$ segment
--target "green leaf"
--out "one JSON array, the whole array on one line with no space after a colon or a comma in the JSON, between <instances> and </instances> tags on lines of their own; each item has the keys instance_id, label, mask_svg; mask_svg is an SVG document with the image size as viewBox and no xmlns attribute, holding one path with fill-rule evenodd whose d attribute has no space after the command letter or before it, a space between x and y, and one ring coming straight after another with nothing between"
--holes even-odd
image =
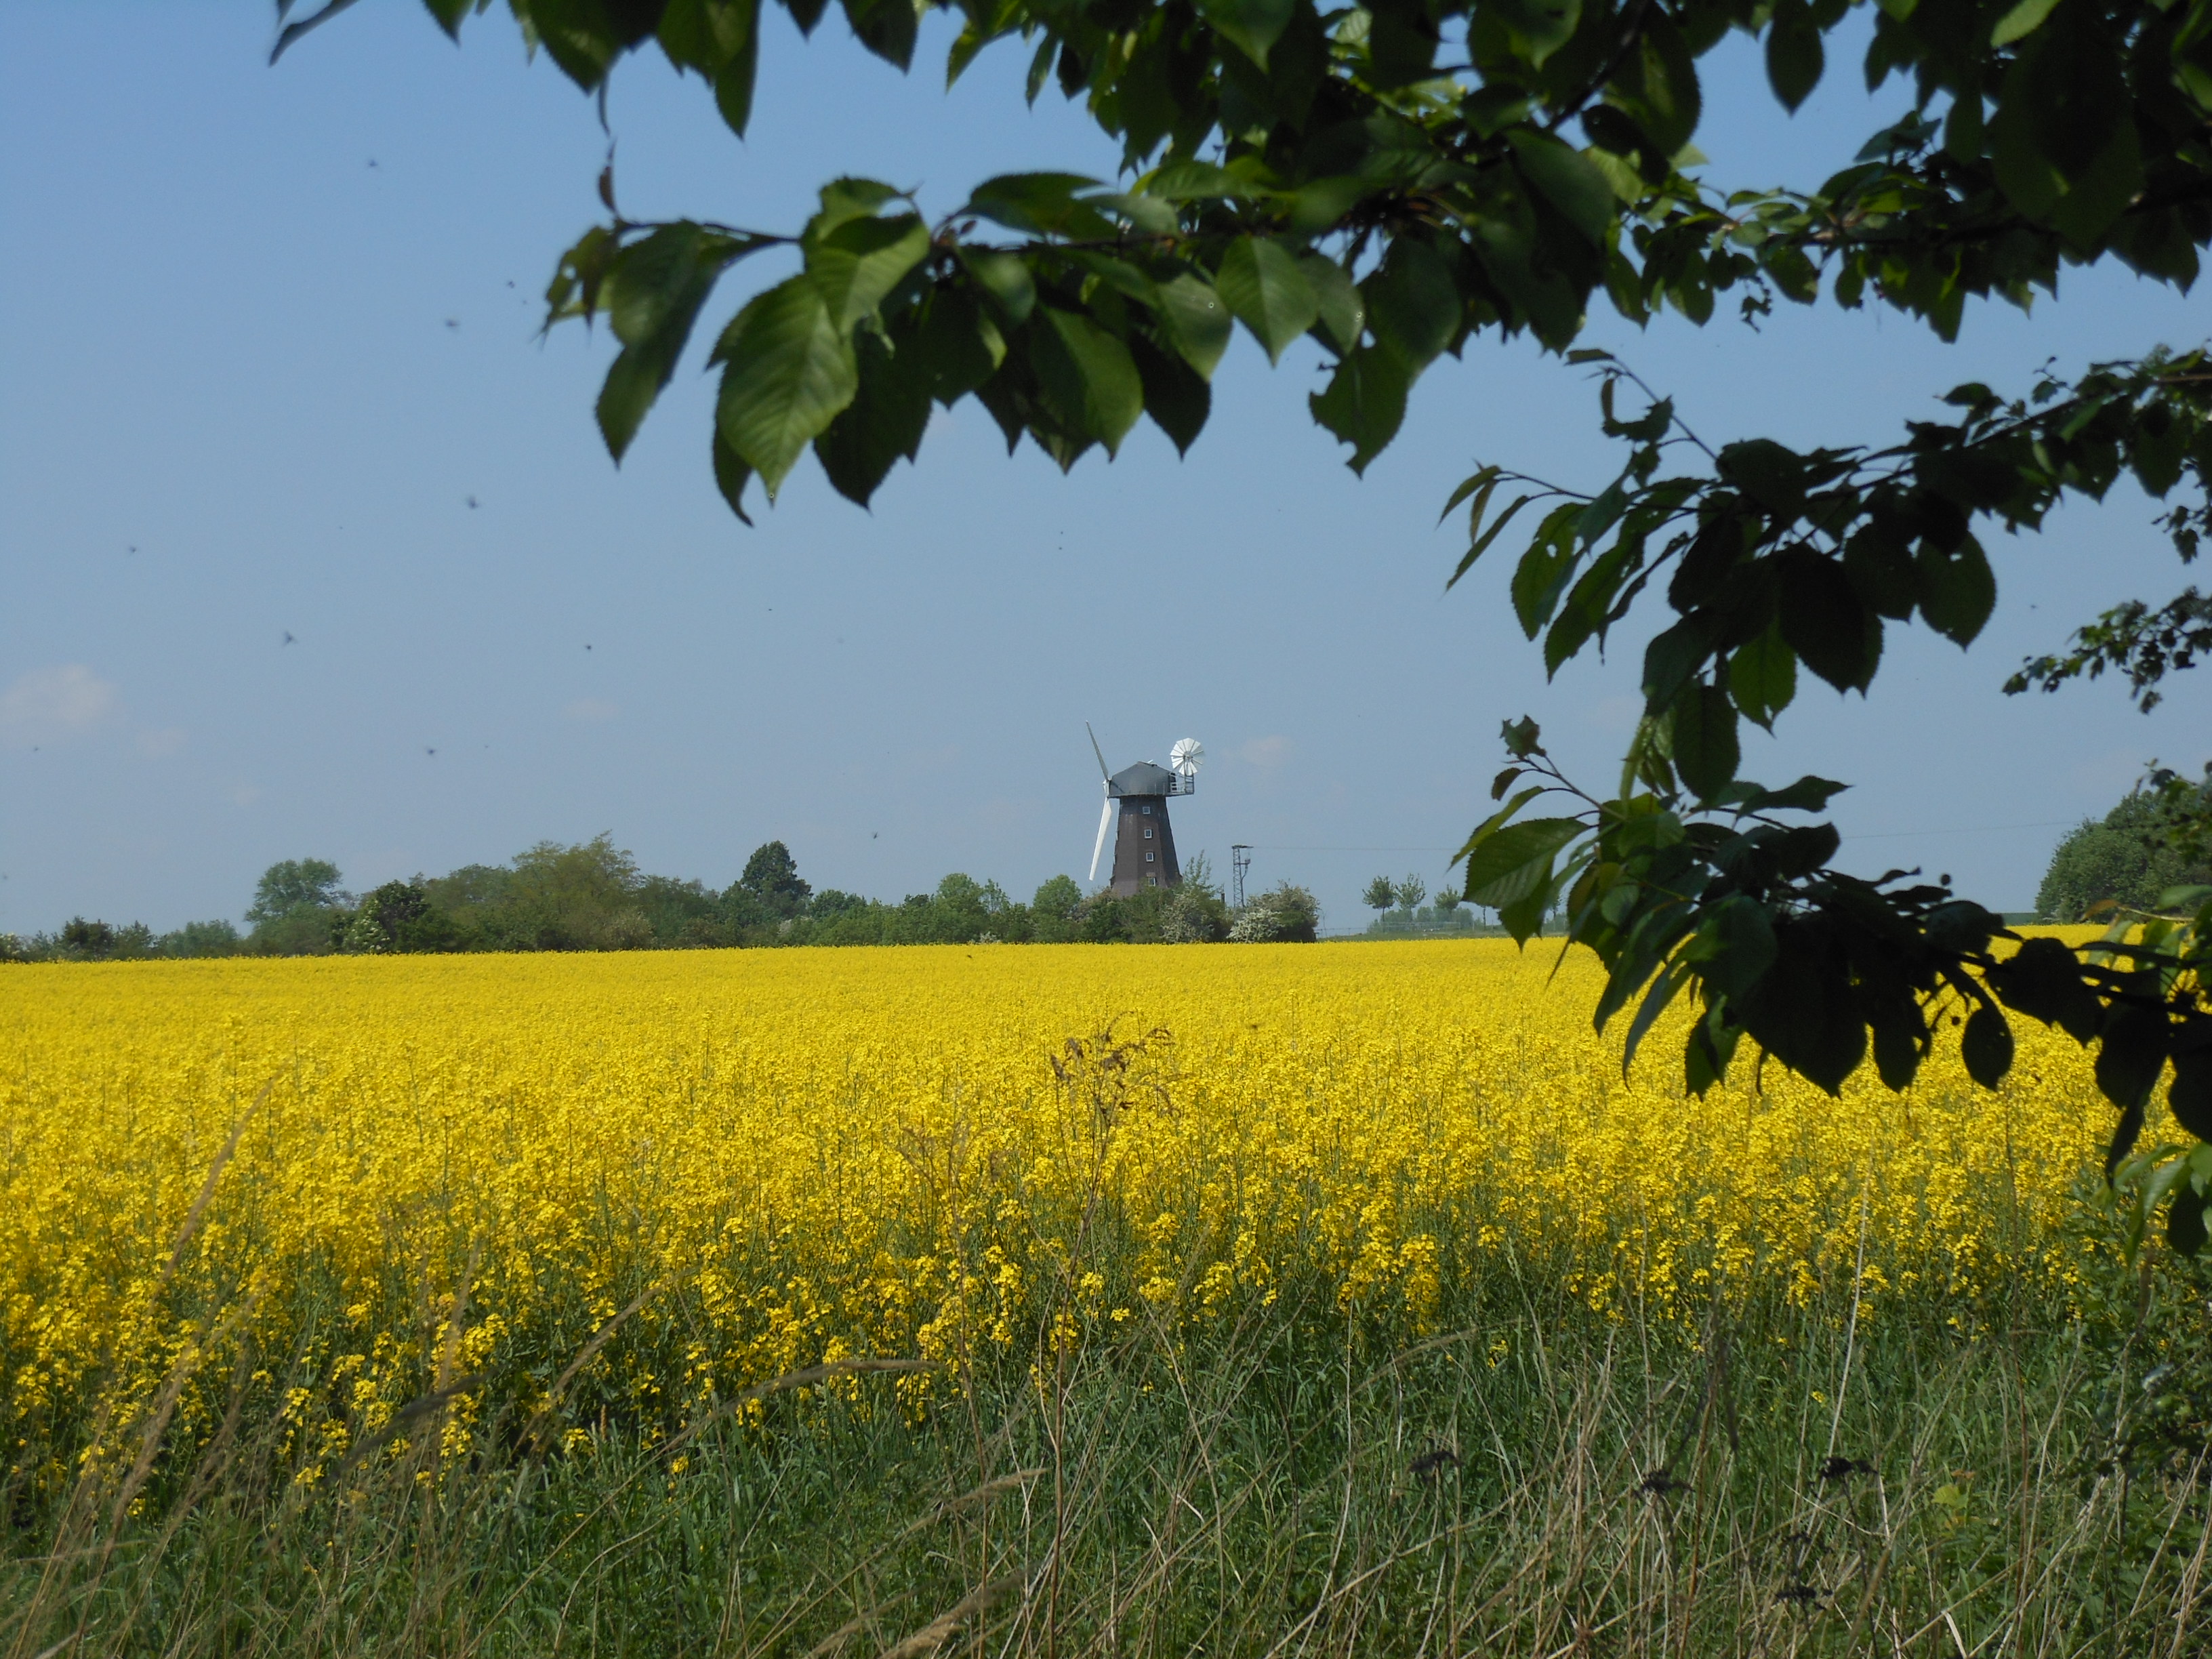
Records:
<instances>
[{"instance_id":1,"label":"green leaf","mask_svg":"<svg viewBox=\"0 0 2212 1659\"><path fill-rule=\"evenodd\" d=\"M1295 256L1272 238L1243 236L1229 244L1215 277L1216 289L1231 313L1243 321L1275 363L1287 347L1315 324L1320 313L1320 299Z\"/></svg>"},{"instance_id":2,"label":"green leaf","mask_svg":"<svg viewBox=\"0 0 2212 1659\"><path fill-rule=\"evenodd\" d=\"M728 59L714 76L714 88L717 110L731 131L741 138L745 135L753 106L758 62L758 37L757 29L750 33L743 47Z\"/></svg>"},{"instance_id":3,"label":"green leaf","mask_svg":"<svg viewBox=\"0 0 2212 1659\"><path fill-rule=\"evenodd\" d=\"M1102 442L1111 456L1144 410L1143 385L1127 347L1087 316L1047 305L1040 308L1030 329L1031 365L1048 411L1069 432Z\"/></svg>"},{"instance_id":4,"label":"green leaf","mask_svg":"<svg viewBox=\"0 0 2212 1659\"><path fill-rule=\"evenodd\" d=\"M815 453L834 489L863 507L899 457L915 458L930 418L930 378L913 329L896 343L872 329L863 329L854 336L859 385L853 400L814 441Z\"/></svg>"},{"instance_id":5,"label":"green leaf","mask_svg":"<svg viewBox=\"0 0 2212 1659\"><path fill-rule=\"evenodd\" d=\"M1923 544L1914 562L1920 611L1931 627L1964 648L1977 636L1992 612L1996 595L1995 579L1981 547L1969 535L1956 550L1946 552L1930 542Z\"/></svg>"},{"instance_id":6,"label":"green leaf","mask_svg":"<svg viewBox=\"0 0 2212 1659\"><path fill-rule=\"evenodd\" d=\"M1483 0L1477 9L1478 16L1494 20L1503 25L1512 42L1532 65L1538 67L1572 38L1581 16L1580 0Z\"/></svg>"},{"instance_id":7,"label":"green leaf","mask_svg":"<svg viewBox=\"0 0 2212 1659\"><path fill-rule=\"evenodd\" d=\"M1368 345L1346 355L1340 362L1327 388L1308 398L1314 420L1355 450L1349 464L1357 475L1392 441L1403 420L1411 376L1403 359L1392 351Z\"/></svg>"},{"instance_id":8,"label":"green leaf","mask_svg":"<svg viewBox=\"0 0 2212 1659\"><path fill-rule=\"evenodd\" d=\"M1766 68L1771 86L1786 109L1794 112L1817 86L1826 64L1820 30L1804 0L1777 0L1765 44Z\"/></svg>"},{"instance_id":9,"label":"green leaf","mask_svg":"<svg viewBox=\"0 0 2212 1659\"><path fill-rule=\"evenodd\" d=\"M599 0L533 0L528 19L538 41L564 74L586 91L596 89L623 52L651 35L658 19L658 8L624 7L611 8Z\"/></svg>"},{"instance_id":10,"label":"green leaf","mask_svg":"<svg viewBox=\"0 0 2212 1659\"><path fill-rule=\"evenodd\" d=\"M1696 680L1683 689L1672 706L1671 757L1680 778L1699 799L1710 800L1735 778L1741 757L1736 709L1720 687Z\"/></svg>"},{"instance_id":11,"label":"green leaf","mask_svg":"<svg viewBox=\"0 0 2212 1659\"><path fill-rule=\"evenodd\" d=\"M1635 46L1622 59L1611 83L1613 96L1632 118L1661 157L1672 157L1692 141L1701 114L1701 97L1693 58L1680 33L1664 12L1654 9L1644 13Z\"/></svg>"},{"instance_id":12,"label":"green leaf","mask_svg":"<svg viewBox=\"0 0 2212 1659\"><path fill-rule=\"evenodd\" d=\"M1298 257L1299 267L1313 288L1318 304L1318 330L1325 331L1328 340L1341 355L1357 349L1365 325L1365 301L1358 286L1344 267L1322 253L1310 252Z\"/></svg>"},{"instance_id":13,"label":"green leaf","mask_svg":"<svg viewBox=\"0 0 2212 1659\"><path fill-rule=\"evenodd\" d=\"M1783 637L1803 663L1838 690L1865 690L1876 672L1881 648L1881 621L1863 605L1839 562L1800 546L1774 557L1778 583L1778 623Z\"/></svg>"},{"instance_id":14,"label":"green leaf","mask_svg":"<svg viewBox=\"0 0 2212 1659\"><path fill-rule=\"evenodd\" d=\"M930 244L927 229L918 214L849 219L822 236L810 236L804 246L806 271L821 290L834 324L842 333L871 314L927 252Z\"/></svg>"},{"instance_id":15,"label":"green leaf","mask_svg":"<svg viewBox=\"0 0 2212 1659\"><path fill-rule=\"evenodd\" d=\"M1776 626L1770 626L1765 631L1735 650L1729 664L1729 690L1742 715L1771 732L1775 717L1795 699L1796 658Z\"/></svg>"},{"instance_id":16,"label":"green leaf","mask_svg":"<svg viewBox=\"0 0 2212 1659\"><path fill-rule=\"evenodd\" d=\"M1771 791L1747 785L1749 792L1732 803L1742 812L1762 812L1780 810L1814 811L1824 810L1831 798L1846 789L1849 786L1808 774L1785 787Z\"/></svg>"},{"instance_id":17,"label":"green leaf","mask_svg":"<svg viewBox=\"0 0 2212 1659\"><path fill-rule=\"evenodd\" d=\"M2171 1115L2181 1127L2201 1140L2212 1140L2212 1050L2197 1048L2173 1054L2173 1077L2167 1094Z\"/></svg>"},{"instance_id":18,"label":"green leaf","mask_svg":"<svg viewBox=\"0 0 2212 1659\"><path fill-rule=\"evenodd\" d=\"M1197 274L1187 270L1158 288L1156 308L1164 328L1182 357L1201 380L1208 380L1227 348L1232 328L1231 314L1217 289Z\"/></svg>"},{"instance_id":19,"label":"green leaf","mask_svg":"<svg viewBox=\"0 0 2212 1659\"><path fill-rule=\"evenodd\" d=\"M1578 819L1563 817L1528 820L1508 824L1469 843L1466 854L1468 900L1501 909L1537 890L1549 872L1556 854L1583 832L1584 827Z\"/></svg>"},{"instance_id":20,"label":"green leaf","mask_svg":"<svg viewBox=\"0 0 2212 1659\"><path fill-rule=\"evenodd\" d=\"M2057 3L2059 0L2020 0L1996 24L1991 31L1990 43L1993 46L2002 47L2025 37L2039 27Z\"/></svg>"},{"instance_id":21,"label":"green leaf","mask_svg":"<svg viewBox=\"0 0 2212 1659\"><path fill-rule=\"evenodd\" d=\"M1036 284L1027 263L1015 253L988 249L963 247L957 250L959 263L994 301L1009 325L1018 326L1027 320L1036 302Z\"/></svg>"},{"instance_id":22,"label":"green leaf","mask_svg":"<svg viewBox=\"0 0 2212 1659\"><path fill-rule=\"evenodd\" d=\"M753 475L753 469L727 445L718 425L714 428L711 448L713 470L718 489L732 513L749 527L754 524L742 504L744 489Z\"/></svg>"},{"instance_id":23,"label":"green leaf","mask_svg":"<svg viewBox=\"0 0 2212 1659\"><path fill-rule=\"evenodd\" d=\"M1028 234L1110 239L1115 231L1112 221L1077 198L1078 191L1096 187L1098 181L1084 176L1054 172L994 176L975 188L963 212L978 215Z\"/></svg>"},{"instance_id":24,"label":"green leaf","mask_svg":"<svg viewBox=\"0 0 2212 1659\"><path fill-rule=\"evenodd\" d=\"M1692 975L1687 964L1675 961L1654 977L1626 1036L1621 1073L1625 1080L1638 1048L1648 1032Z\"/></svg>"},{"instance_id":25,"label":"green leaf","mask_svg":"<svg viewBox=\"0 0 2212 1659\"><path fill-rule=\"evenodd\" d=\"M1296 12L1296 0L1200 0L1199 14L1218 33L1235 45L1261 70L1267 69L1270 51L1288 27Z\"/></svg>"},{"instance_id":26,"label":"green leaf","mask_svg":"<svg viewBox=\"0 0 2212 1659\"><path fill-rule=\"evenodd\" d=\"M1723 901L1699 929L1700 939L1691 947L1703 979L1713 991L1737 1004L1748 995L1774 962L1778 952L1771 915L1766 904L1739 894Z\"/></svg>"},{"instance_id":27,"label":"green leaf","mask_svg":"<svg viewBox=\"0 0 2212 1659\"><path fill-rule=\"evenodd\" d=\"M643 418L674 372L700 309L727 264L755 246L687 222L665 226L613 257L598 295L624 349L611 367L595 409L602 434L612 456L619 464Z\"/></svg>"},{"instance_id":28,"label":"green leaf","mask_svg":"<svg viewBox=\"0 0 2212 1659\"><path fill-rule=\"evenodd\" d=\"M2074 952L2059 940L2046 937L2028 939L2009 957L1991 966L1985 974L1988 984L2007 1006L2048 1024L2057 1024L2085 1044L2094 1038L2103 1014L2095 995L2082 977L2081 965Z\"/></svg>"},{"instance_id":29,"label":"green leaf","mask_svg":"<svg viewBox=\"0 0 2212 1659\"><path fill-rule=\"evenodd\" d=\"M1594 247L1604 246L1617 221L1620 204L1607 178L1588 158L1557 138L1525 129L1513 129L1507 134L1518 168L1529 183Z\"/></svg>"},{"instance_id":30,"label":"green leaf","mask_svg":"<svg viewBox=\"0 0 2212 1659\"><path fill-rule=\"evenodd\" d=\"M1574 574L1578 556L1573 526L1583 509L1582 503L1570 501L1548 513L1518 562L1509 586L1511 602L1525 635L1533 640L1551 617Z\"/></svg>"},{"instance_id":31,"label":"green leaf","mask_svg":"<svg viewBox=\"0 0 2212 1659\"><path fill-rule=\"evenodd\" d=\"M1833 1096L1866 1056L1867 1030L1850 991L1848 960L1820 922L1792 921L1776 926L1776 962L1741 1006L1746 1030L1779 1061Z\"/></svg>"},{"instance_id":32,"label":"green leaf","mask_svg":"<svg viewBox=\"0 0 2212 1659\"><path fill-rule=\"evenodd\" d=\"M1091 195L1084 199L1098 210L1113 213L1126 220L1133 229L1146 236L1173 237L1182 231L1181 219L1172 201L1155 194L1138 192L1112 192Z\"/></svg>"},{"instance_id":33,"label":"green leaf","mask_svg":"<svg viewBox=\"0 0 2212 1659\"><path fill-rule=\"evenodd\" d=\"M726 362L717 405L717 426L732 450L759 474L772 501L800 453L852 400L857 388L857 369L851 340L837 327L818 285L803 273L757 295L732 322L716 349L715 358Z\"/></svg>"},{"instance_id":34,"label":"green leaf","mask_svg":"<svg viewBox=\"0 0 2212 1659\"><path fill-rule=\"evenodd\" d=\"M914 0L843 0L844 9L854 34L869 52L902 70L909 68L918 33L919 16Z\"/></svg>"},{"instance_id":35,"label":"green leaf","mask_svg":"<svg viewBox=\"0 0 2212 1659\"><path fill-rule=\"evenodd\" d=\"M2208 1231L2205 1218L2206 1200L2186 1182L2177 1185L2168 1203L2166 1235L2169 1244L2179 1255L2195 1257L2207 1243Z\"/></svg>"},{"instance_id":36,"label":"green leaf","mask_svg":"<svg viewBox=\"0 0 2212 1659\"><path fill-rule=\"evenodd\" d=\"M2101 1040L2094 1073L2100 1091L2117 1106L2140 1110L2148 1099L2166 1060L2169 1027L2163 1011L2119 1005L2111 1010Z\"/></svg>"},{"instance_id":37,"label":"green leaf","mask_svg":"<svg viewBox=\"0 0 2212 1659\"><path fill-rule=\"evenodd\" d=\"M972 294L957 288L939 286L928 296L916 344L928 377L932 397L947 408L985 383L997 371L1007 354L1004 336Z\"/></svg>"},{"instance_id":38,"label":"green leaf","mask_svg":"<svg viewBox=\"0 0 2212 1659\"><path fill-rule=\"evenodd\" d=\"M1872 1046L1877 1073L1885 1086L1899 1092L1911 1085L1928 1050L1929 1040L1927 1027L1911 994L1878 1000L1867 1009L1872 1033Z\"/></svg>"},{"instance_id":39,"label":"green leaf","mask_svg":"<svg viewBox=\"0 0 2212 1659\"><path fill-rule=\"evenodd\" d=\"M2002 1013L1994 1004L1982 1003L1968 1016L1962 1036L1961 1054L1969 1075L1984 1088L1996 1089L2011 1066L2014 1057L2014 1038Z\"/></svg>"},{"instance_id":40,"label":"green leaf","mask_svg":"<svg viewBox=\"0 0 2212 1659\"><path fill-rule=\"evenodd\" d=\"M1437 251L1425 240L1403 234L1392 240L1380 268L1361 285L1366 300L1369 322L1378 342L1398 353L1416 374L1453 342L1461 330L1465 309L1456 284Z\"/></svg>"},{"instance_id":41,"label":"green leaf","mask_svg":"<svg viewBox=\"0 0 2212 1659\"><path fill-rule=\"evenodd\" d=\"M1806 465L1803 458L1772 440L1755 439L1728 444L1719 453L1716 467L1721 475L1782 524L1791 522L1803 513L1806 492Z\"/></svg>"},{"instance_id":42,"label":"green leaf","mask_svg":"<svg viewBox=\"0 0 2212 1659\"><path fill-rule=\"evenodd\" d=\"M1187 453L1209 418L1211 393L1207 382L1180 353L1162 350L1138 334L1127 342L1142 385L1146 412L1175 444L1180 454Z\"/></svg>"}]
</instances>

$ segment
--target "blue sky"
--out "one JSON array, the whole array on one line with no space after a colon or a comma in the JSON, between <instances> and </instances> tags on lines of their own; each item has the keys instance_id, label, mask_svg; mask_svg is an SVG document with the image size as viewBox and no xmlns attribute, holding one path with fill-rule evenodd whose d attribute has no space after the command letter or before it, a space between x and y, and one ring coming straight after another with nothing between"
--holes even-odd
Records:
<instances>
[{"instance_id":1,"label":"blue sky","mask_svg":"<svg viewBox=\"0 0 2212 1659\"><path fill-rule=\"evenodd\" d=\"M1217 376L1213 423L1184 461L1146 424L1110 466L1094 455L1066 477L1030 447L1012 458L972 403L944 417L865 513L834 495L809 462L750 532L721 507L705 462L709 386L695 352L618 471L589 418L609 343L574 326L537 340L538 299L555 254L599 214L592 187L605 146L592 106L492 13L450 46L411 0L369 0L269 68L270 7L167 0L0 0L0 208L14 229L0 301L0 930L52 928L75 913L166 926L242 911L259 870L282 857L330 857L355 887L607 831L652 870L726 884L760 841L784 838L812 882L895 898L959 869L1020 892L1087 864L1098 798L1086 719L1117 766L1199 736L1210 762L1176 823L1184 850L1255 844L1255 880L1309 883L1337 926L1358 924L1358 887L1378 871L1441 879L1449 849L1484 811L1501 720L1533 712L1566 761L1603 780L1633 719L1640 637L1548 684L1504 606L1504 562L1443 592L1462 534L1436 515L1457 478L1487 459L1593 488L1610 475L1589 382L1526 344L1480 340L1420 383L1403 437L1359 480L1304 410L1320 356L1302 346L1275 369L1242 337ZM2182 585L2139 495L1997 545L2000 611L1971 655L1923 633L1897 635L1870 700L1810 689L1749 769L1772 780L1811 769L1859 784L1838 803L1853 867L1923 864L1994 905L2027 905L2062 823L2104 810L2151 757L2193 768L2206 754L2207 688L2186 681L2148 718L2109 682L2046 698L2002 698L2004 673L2106 604ZM994 47L948 95L939 20L908 77L860 53L834 15L809 44L775 13L751 139L731 138L701 93L644 58L619 71L609 103L625 210L795 228L821 180L847 171L914 186L940 212L993 172L1048 166L1110 176L1114 153L1055 93L1024 109L1018 48ZM2046 357L2065 365L2205 336L2203 306L2114 271L2070 275L2057 303L1975 310L1954 349L1896 316L1791 312L1763 326L1592 324L1711 440L1760 431L1798 444L1886 438L1960 380L2019 388ZM1709 62L1703 148L1729 185L1817 181L1905 106L1840 68L1794 119L1781 113L1741 42ZM781 271L742 266L710 316Z\"/></svg>"}]
</instances>

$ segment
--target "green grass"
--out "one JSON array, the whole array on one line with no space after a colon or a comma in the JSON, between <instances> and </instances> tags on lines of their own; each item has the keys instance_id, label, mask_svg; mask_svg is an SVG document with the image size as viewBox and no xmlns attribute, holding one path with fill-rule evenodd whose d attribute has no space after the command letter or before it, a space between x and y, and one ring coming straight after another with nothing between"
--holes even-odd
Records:
<instances>
[{"instance_id":1,"label":"green grass","mask_svg":"<svg viewBox=\"0 0 2212 1659\"><path fill-rule=\"evenodd\" d=\"M2206 1652L2205 1277L2166 1261L2136 1278L2115 1265L2082 1322L2046 1307L1899 1308L1856 1324L1848 1306L1720 1310L1703 1331L1595 1319L1534 1279L1467 1291L1449 1331L1395 1348L1322 1307L1279 1305L1200 1334L1131 1322L1117 1341L1054 1361L1042 1347L994 1356L920 1421L899 1411L891 1376L859 1376L769 1393L758 1412L662 1430L659 1446L610 1421L588 1451L532 1456L521 1423L479 1424L466 1454L432 1468L430 1437L306 1487L274 1425L244 1423L153 1451L139 1489L118 1469L42 1504L16 1488L0 1577L0 1654L47 1655L1043 1654L2142 1655Z\"/></svg>"}]
</instances>

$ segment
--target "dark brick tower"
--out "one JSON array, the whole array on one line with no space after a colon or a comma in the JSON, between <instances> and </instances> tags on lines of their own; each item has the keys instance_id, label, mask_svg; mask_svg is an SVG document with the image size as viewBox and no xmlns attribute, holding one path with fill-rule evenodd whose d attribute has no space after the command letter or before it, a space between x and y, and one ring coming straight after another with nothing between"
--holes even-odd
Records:
<instances>
[{"instance_id":1,"label":"dark brick tower","mask_svg":"<svg viewBox=\"0 0 2212 1659\"><path fill-rule=\"evenodd\" d=\"M1119 805L1109 891L1125 896L1149 885L1176 885L1182 880L1168 811L1168 799L1179 791L1180 779L1170 770L1146 761L1127 767L1108 780L1108 795Z\"/></svg>"}]
</instances>

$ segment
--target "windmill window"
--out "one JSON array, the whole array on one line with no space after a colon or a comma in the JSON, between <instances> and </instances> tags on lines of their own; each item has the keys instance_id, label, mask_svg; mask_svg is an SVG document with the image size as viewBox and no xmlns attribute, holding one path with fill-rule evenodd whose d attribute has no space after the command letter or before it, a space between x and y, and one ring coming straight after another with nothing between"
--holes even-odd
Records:
<instances>
[{"instance_id":1,"label":"windmill window","mask_svg":"<svg viewBox=\"0 0 2212 1659\"><path fill-rule=\"evenodd\" d=\"M1149 804L1145 804L1140 806L1140 811L1146 815L1150 815L1152 810Z\"/></svg>"},{"instance_id":2,"label":"windmill window","mask_svg":"<svg viewBox=\"0 0 2212 1659\"><path fill-rule=\"evenodd\" d=\"M1148 826L1144 830L1145 838L1153 838L1153 830Z\"/></svg>"},{"instance_id":3,"label":"windmill window","mask_svg":"<svg viewBox=\"0 0 2212 1659\"><path fill-rule=\"evenodd\" d=\"M1153 852L1146 851L1146 857L1147 862L1154 861L1156 855Z\"/></svg>"}]
</instances>

